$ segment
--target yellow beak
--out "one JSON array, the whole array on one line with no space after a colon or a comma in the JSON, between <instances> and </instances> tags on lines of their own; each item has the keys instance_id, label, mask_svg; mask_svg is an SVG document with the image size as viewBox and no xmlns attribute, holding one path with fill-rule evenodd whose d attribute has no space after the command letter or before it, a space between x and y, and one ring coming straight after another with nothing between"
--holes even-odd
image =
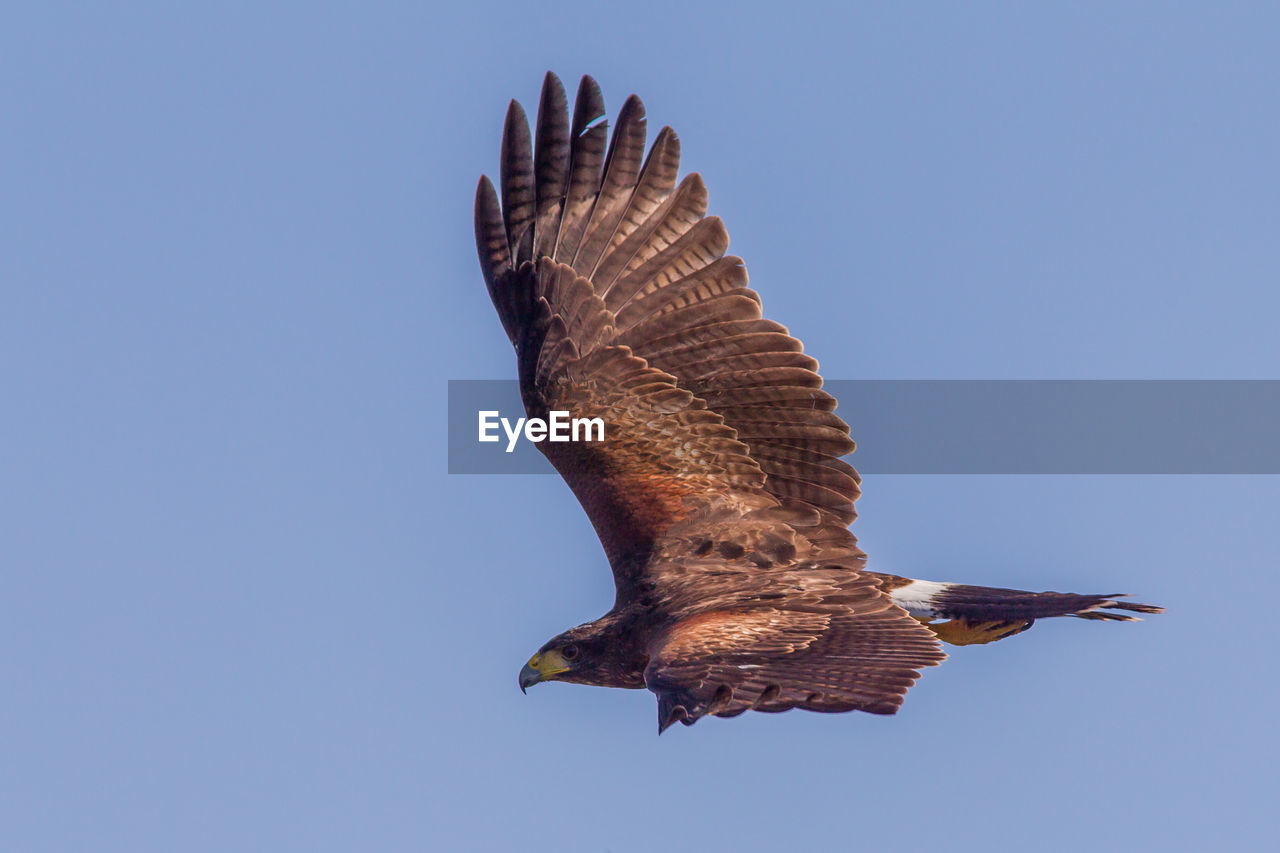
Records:
<instances>
[{"instance_id":1,"label":"yellow beak","mask_svg":"<svg viewBox=\"0 0 1280 853\"><path fill-rule=\"evenodd\" d=\"M519 675L519 685L523 693L528 687L545 680L552 680L557 674L567 671L570 667L559 651L551 650L546 652L535 654L522 668Z\"/></svg>"}]
</instances>

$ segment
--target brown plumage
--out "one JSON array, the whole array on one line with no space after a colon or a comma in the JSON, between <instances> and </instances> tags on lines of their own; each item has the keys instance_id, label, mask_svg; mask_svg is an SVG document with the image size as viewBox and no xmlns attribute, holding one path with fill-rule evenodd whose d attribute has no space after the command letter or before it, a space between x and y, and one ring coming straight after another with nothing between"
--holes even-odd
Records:
<instances>
[{"instance_id":1,"label":"brown plumage","mask_svg":"<svg viewBox=\"0 0 1280 853\"><path fill-rule=\"evenodd\" d=\"M667 127L645 156L645 108L634 94L624 103L607 149L603 101L595 81L584 76L570 121L563 85L552 73L545 78L534 137L517 102L508 111L502 147L501 204L489 179L481 178L476 197L476 238L484 279L516 354L522 395L529 417L546 418L552 410L604 419L605 441L539 444L591 517L613 571L618 597L609 614L550 640L521 672L521 687L546 679L652 690L658 697L660 731L678 720L690 725L701 716L790 709L894 713L922 669L944 660L937 637L957 642L988 642L1026 629L1035 617L1058 615L1129 619L1123 611L1155 612L1159 608L1121 603L1111 596L1066 596L913 581L866 571L866 557L849 531L861 478L841 457L855 449L812 360L784 327L764 319L741 260L727 255L728 235L720 219L706 216L707 190L697 173L678 181L679 137Z\"/></svg>"}]
</instances>

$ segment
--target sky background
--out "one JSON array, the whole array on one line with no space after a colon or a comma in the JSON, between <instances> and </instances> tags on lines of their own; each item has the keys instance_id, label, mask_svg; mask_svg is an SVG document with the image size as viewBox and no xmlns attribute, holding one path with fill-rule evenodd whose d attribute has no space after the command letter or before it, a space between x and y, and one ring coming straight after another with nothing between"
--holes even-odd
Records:
<instances>
[{"instance_id":1,"label":"sky background","mask_svg":"<svg viewBox=\"0 0 1280 853\"><path fill-rule=\"evenodd\" d=\"M865 482L856 530L876 569L928 578L1044 589L1133 593L1170 611L1137 626L1053 621L1007 643L961 650L919 682L898 716L758 714L657 734L651 694L550 684L519 694L517 669L547 638L610 607L613 583L586 518L557 477L446 475L446 380L512 377L515 362L483 287L473 247L471 205L478 173L496 174L503 113L513 95L533 110L544 71L599 79L612 116L631 91L645 98L652 130L669 123L682 135L685 168L700 170L771 317L789 326L832 379L1280 378L1279 12L1269 3L837 4L716 3L5 4L0 19L0 843L4 851L291 851L769 849L1264 849L1273 843L1277 766L1275 647L1280 476L878 476Z\"/></svg>"}]
</instances>

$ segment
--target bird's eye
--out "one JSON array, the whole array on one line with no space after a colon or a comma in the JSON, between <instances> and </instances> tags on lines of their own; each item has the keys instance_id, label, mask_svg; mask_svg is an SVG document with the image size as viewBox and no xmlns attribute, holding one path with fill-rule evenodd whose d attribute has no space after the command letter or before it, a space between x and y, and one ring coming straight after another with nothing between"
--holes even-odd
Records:
<instances>
[{"instance_id":1,"label":"bird's eye","mask_svg":"<svg viewBox=\"0 0 1280 853\"><path fill-rule=\"evenodd\" d=\"M572 661L578 657L579 653L579 648L574 644L570 644L562 648L561 653L562 657L567 661Z\"/></svg>"}]
</instances>

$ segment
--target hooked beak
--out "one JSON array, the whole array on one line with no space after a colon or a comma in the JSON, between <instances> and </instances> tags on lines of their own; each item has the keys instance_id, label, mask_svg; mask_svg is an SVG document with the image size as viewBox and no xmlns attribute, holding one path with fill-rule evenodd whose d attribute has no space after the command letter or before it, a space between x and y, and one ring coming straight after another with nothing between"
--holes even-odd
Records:
<instances>
[{"instance_id":1,"label":"hooked beak","mask_svg":"<svg viewBox=\"0 0 1280 853\"><path fill-rule=\"evenodd\" d=\"M542 681L548 680L570 668L568 663L558 651L551 650L544 653L535 654L521 669L518 681L522 693L527 691L527 688Z\"/></svg>"}]
</instances>

